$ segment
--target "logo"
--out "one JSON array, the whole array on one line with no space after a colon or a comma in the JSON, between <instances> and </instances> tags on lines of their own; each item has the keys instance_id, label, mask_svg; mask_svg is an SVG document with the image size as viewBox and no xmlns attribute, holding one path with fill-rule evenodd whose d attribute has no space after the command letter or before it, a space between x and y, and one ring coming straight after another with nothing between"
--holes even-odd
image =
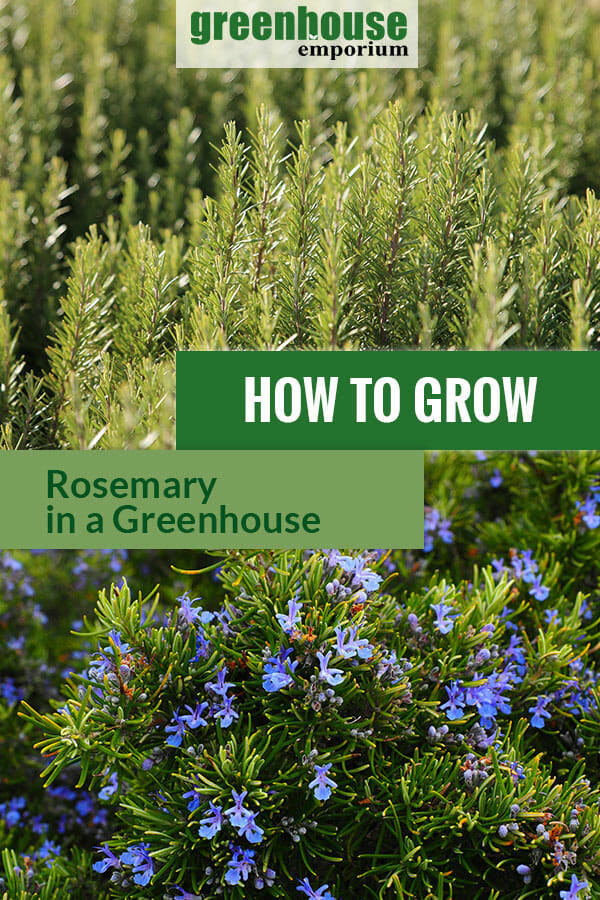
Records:
<instances>
[{"instance_id":1,"label":"logo","mask_svg":"<svg viewBox=\"0 0 600 900\"><path fill-rule=\"evenodd\" d=\"M418 66L418 0L372 0L344 3L339 0L317 0L311 3L293 4L287 0L252 0L241 9L216 0L177 0L177 68L410 68Z\"/></svg>"}]
</instances>

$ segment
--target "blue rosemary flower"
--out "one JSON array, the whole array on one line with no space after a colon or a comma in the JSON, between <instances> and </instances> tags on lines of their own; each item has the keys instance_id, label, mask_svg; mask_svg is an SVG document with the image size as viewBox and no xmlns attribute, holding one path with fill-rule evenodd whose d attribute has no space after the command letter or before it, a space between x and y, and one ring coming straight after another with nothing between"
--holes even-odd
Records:
<instances>
[{"instance_id":1,"label":"blue rosemary flower","mask_svg":"<svg viewBox=\"0 0 600 900\"><path fill-rule=\"evenodd\" d=\"M321 801L327 800L331 796L332 790L337 787L337 783L327 775L333 764L329 763L322 766L315 765L314 769L315 775L314 779L309 784L309 788L314 790L314 796Z\"/></svg>"},{"instance_id":2,"label":"blue rosemary flower","mask_svg":"<svg viewBox=\"0 0 600 900\"><path fill-rule=\"evenodd\" d=\"M532 714L531 720L531 725L536 728L543 728L545 725L545 720L550 718L551 714L547 711L546 706L550 701L547 696L540 696L534 706L529 707L528 711Z\"/></svg>"},{"instance_id":3,"label":"blue rosemary flower","mask_svg":"<svg viewBox=\"0 0 600 900\"><path fill-rule=\"evenodd\" d=\"M268 692L275 692L287 687L293 683L293 673L298 665L298 661L290 659L293 652L290 647L286 650L282 647L278 656L271 656L265 664L263 678L263 688Z\"/></svg>"},{"instance_id":4,"label":"blue rosemary flower","mask_svg":"<svg viewBox=\"0 0 600 900\"><path fill-rule=\"evenodd\" d=\"M454 628L454 621L457 617L457 615L448 615L453 611L453 607L443 602L443 600L436 604L430 604L430 608L433 609L436 615L434 626L441 634L447 634Z\"/></svg>"},{"instance_id":5,"label":"blue rosemary flower","mask_svg":"<svg viewBox=\"0 0 600 900\"><path fill-rule=\"evenodd\" d=\"M181 746L183 736L186 730L186 724L183 718L179 714L179 710L176 710L173 714L171 721L172 724L165 725L165 732L169 733L166 743L170 746L175 747Z\"/></svg>"},{"instance_id":6,"label":"blue rosemary flower","mask_svg":"<svg viewBox=\"0 0 600 900\"><path fill-rule=\"evenodd\" d=\"M326 655L319 651L316 654L320 664L319 679L326 682L332 686L336 686L342 683L345 677L341 669L334 668L330 668L328 664L333 652L329 650Z\"/></svg>"},{"instance_id":7,"label":"blue rosemary flower","mask_svg":"<svg viewBox=\"0 0 600 900\"><path fill-rule=\"evenodd\" d=\"M336 647L337 655L343 658L352 658L356 656L363 659L369 659L373 653L373 648L366 638L358 638L358 626L349 626L347 630L337 625L335 629L336 639Z\"/></svg>"},{"instance_id":8,"label":"blue rosemary flower","mask_svg":"<svg viewBox=\"0 0 600 900\"><path fill-rule=\"evenodd\" d=\"M450 687L446 686L445 689L448 695L448 700L440 706L440 709L446 710L446 715L449 720L454 720L462 718L466 712L464 711L465 699L464 692L460 686L460 681L452 681Z\"/></svg>"},{"instance_id":9,"label":"blue rosemary flower","mask_svg":"<svg viewBox=\"0 0 600 900\"><path fill-rule=\"evenodd\" d=\"M94 863L92 867L96 872L103 874L110 868L121 869L121 860L109 849L107 842L104 845L94 848L104 854L104 858Z\"/></svg>"},{"instance_id":10,"label":"blue rosemary flower","mask_svg":"<svg viewBox=\"0 0 600 900\"><path fill-rule=\"evenodd\" d=\"M145 843L140 844L132 847L127 851L120 855L120 859L123 864L133 867L134 881L138 885L143 886L147 885L150 881L154 873L154 866L152 858L148 851L149 845Z\"/></svg>"},{"instance_id":11,"label":"blue rosemary flower","mask_svg":"<svg viewBox=\"0 0 600 900\"><path fill-rule=\"evenodd\" d=\"M222 829L222 807L216 805L209 801L209 810L203 819L200 820L198 833L202 838L211 839Z\"/></svg>"},{"instance_id":12,"label":"blue rosemary flower","mask_svg":"<svg viewBox=\"0 0 600 900\"><path fill-rule=\"evenodd\" d=\"M224 812L225 815L233 827L238 828L243 826L248 816L252 815L251 811L244 807L243 802L249 792L246 789L238 793L233 788L232 795L235 804Z\"/></svg>"},{"instance_id":13,"label":"blue rosemary flower","mask_svg":"<svg viewBox=\"0 0 600 900\"><path fill-rule=\"evenodd\" d=\"M288 614L277 613L276 618L282 629L286 634L290 635L297 630L296 626L300 623L300 610L304 607L302 603L297 601L297 597L296 597L288 601Z\"/></svg>"},{"instance_id":14,"label":"blue rosemary flower","mask_svg":"<svg viewBox=\"0 0 600 900\"><path fill-rule=\"evenodd\" d=\"M296 890L304 894L311 900L336 900L329 891L329 885L325 884L316 889L313 889L309 882L308 878L304 878L299 884Z\"/></svg>"},{"instance_id":15,"label":"blue rosemary flower","mask_svg":"<svg viewBox=\"0 0 600 900\"><path fill-rule=\"evenodd\" d=\"M189 713L180 717L187 727L194 730L200 726L207 726L207 721L203 718L203 714L208 708L209 704L205 702L198 702L194 708L188 705L185 707L189 712Z\"/></svg>"},{"instance_id":16,"label":"blue rosemary flower","mask_svg":"<svg viewBox=\"0 0 600 900\"><path fill-rule=\"evenodd\" d=\"M236 885L242 881L246 882L254 866L254 851L248 849L244 850L241 848L232 846L233 856L227 863L228 868L225 875L225 880L227 884Z\"/></svg>"},{"instance_id":17,"label":"blue rosemary flower","mask_svg":"<svg viewBox=\"0 0 600 900\"><path fill-rule=\"evenodd\" d=\"M587 891L589 884L584 881L580 881L575 874L572 874L570 886L568 890L559 891L561 900L579 900L579 893L582 891Z\"/></svg>"}]
</instances>

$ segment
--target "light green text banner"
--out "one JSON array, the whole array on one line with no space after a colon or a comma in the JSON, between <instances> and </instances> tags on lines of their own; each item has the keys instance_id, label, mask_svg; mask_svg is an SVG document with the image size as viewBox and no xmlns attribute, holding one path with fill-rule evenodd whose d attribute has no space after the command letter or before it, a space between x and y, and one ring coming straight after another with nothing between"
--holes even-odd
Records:
<instances>
[{"instance_id":1,"label":"light green text banner","mask_svg":"<svg viewBox=\"0 0 600 900\"><path fill-rule=\"evenodd\" d=\"M423 453L411 451L333 451L5 451L0 454L0 482L3 514L0 518L0 544L13 549L162 548L199 549L243 548L378 547L411 548L423 546Z\"/></svg>"}]
</instances>

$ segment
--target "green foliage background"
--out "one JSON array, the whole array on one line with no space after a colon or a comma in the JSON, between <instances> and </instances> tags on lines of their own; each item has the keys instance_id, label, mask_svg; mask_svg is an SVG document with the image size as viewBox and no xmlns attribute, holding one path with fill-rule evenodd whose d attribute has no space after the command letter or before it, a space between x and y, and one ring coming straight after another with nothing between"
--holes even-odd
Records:
<instances>
[{"instance_id":1,"label":"green foliage background","mask_svg":"<svg viewBox=\"0 0 600 900\"><path fill-rule=\"evenodd\" d=\"M0 11L0 415L3 447L173 447L173 353L176 348L446 346L484 347L597 347L600 207L595 192L600 185L599 14L589 3L422 0L419 70L336 72L313 70L175 70L173 3L163 0L2 1Z\"/></svg>"},{"instance_id":2,"label":"green foliage background","mask_svg":"<svg viewBox=\"0 0 600 900\"><path fill-rule=\"evenodd\" d=\"M598 88L600 15L589 3L531 0L421 0L420 69L397 72L249 71L175 71L173 2L169 0L0 0L0 448L173 447L173 354L179 348L546 347L598 348L600 337L600 102ZM452 518L455 541L431 555L397 555L397 574L376 610L390 635L408 609L425 618L448 585L458 605L478 564L516 548L532 548L551 591L558 620L549 624L521 583L514 610L534 678L522 688L506 728L505 759L523 762L532 821L552 815L579 854L578 870L599 892L598 715L556 716L543 736L526 729L528 703L562 685L579 655L594 672L597 662L598 535L576 516L576 504L599 478L597 457L500 458L477 469L466 457L448 456L428 468L428 502ZM340 760L352 744L374 770L359 788L371 791L355 833L338 794L325 832L328 854L355 856L353 843L380 837L378 871L368 873L370 896L406 896L416 882L418 896L444 897L471 891L475 872L481 897L554 897L568 882L552 865L524 815L520 835L508 846L499 835L517 791L505 769L495 767L490 793L467 794L458 774L466 746L428 743L428 728L442 725L440 664L448 681L473 649L474 635L457 631L449 638L433 636L430 650L415 649L418 702L401 710L407 733L392 747L384 726L376 741L340 736ZM30 701L45 713L57 686L60 655L72 651L66 619L89 606L89 587L78 596L66 558L22 558L42 586L39 598L55 619L51 636L26 606L17 621L10 591L0 598L7 638L27 629L26 652L2 650L9 677L31 682ZM39 867L33 884L19 862L33 845L30 832L2 833L5 899L106 896L106 883L92 875L89 851L66 848L52 871ZM294 555L266 559L232 556L222 582L232 597L244 583L244 604L261 617L261 636L274 637L273 614L304 561ZM128 761L116 807L115 850L144 837L148 821L168 836L154 848L168 863L165 878L184 876L167 840L189 840L147 808L147 783ZM21 751L51 720L18 720L14 703L2 703L2 799L27 788L40 761L31 754L19 765ZM110 756L101 735L96 744L59 746L56 766L83 762L98 786ZM467 624L500 621L505 589L489 584L459 611ZM128 603L112 608L107 600L91 630L102 641L110 624L122 626L134 642L163 639L135 632ZM339 872L309 838L306 850L315 874L345 888ZM178 591L164 558L156 558L151 572L163 582L164 608L171 609ZM135 727L157 741L150 707L127 737L139 763ZM251 630L238 639L260 677L261 653ZM572 805L587 798L589 805L575 835L567 832ZM536 880L527 891L514 866L536 859ZM190 584L216 606L216 585L209 578ZM131 559L131 580L146 590L142 558ZM237 741L220 749L246 760L242 728ZM594 621L582 632L582 593L593 609ZM503 472L500 491L489 488L491 464ZM162 715L187 694L173 685ZM27 794L35 811L43 802L41 788ZM284 708L274 713L279 729L288 731ZM393 779L374 763L393 760ZM182 648L173 623L162 632ZM266 561L289 573L270 578ZM437 801L449 782L452 804ZM315 598L327 602L313 571ZM152 896L164 897L165 881L152 888ZM185 805L177 795L173 809L185 817ZM133 815L122 799L152 818ZM345 844L341 851L335 829L341 824ZM597 709L596 677L588 687ZM53 722L64 725L57 701ZM379 815L391 796L390 816Z\"/></svg>"}]
</instances>

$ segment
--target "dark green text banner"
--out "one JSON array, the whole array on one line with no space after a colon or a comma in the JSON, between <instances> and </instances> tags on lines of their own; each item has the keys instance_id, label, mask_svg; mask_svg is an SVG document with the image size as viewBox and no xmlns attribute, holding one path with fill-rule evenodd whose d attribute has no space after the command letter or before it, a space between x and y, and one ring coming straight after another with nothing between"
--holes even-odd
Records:
<instances>
[{"instance_id":1,"label":"dark green text banner","mask_svg":"<svg viewBox=\"0 0 600 900\"><path fill-rule=\"evenodd\" d=\"M194 351L177 353L177 448L182 449L478 449L515 450L596 449L600 447L600 419L595 408L600 380L600 355L593 352L533 351L482 352L472 351L306 351L277 353L256 351Z\"/></svg>"}]
</instances>

